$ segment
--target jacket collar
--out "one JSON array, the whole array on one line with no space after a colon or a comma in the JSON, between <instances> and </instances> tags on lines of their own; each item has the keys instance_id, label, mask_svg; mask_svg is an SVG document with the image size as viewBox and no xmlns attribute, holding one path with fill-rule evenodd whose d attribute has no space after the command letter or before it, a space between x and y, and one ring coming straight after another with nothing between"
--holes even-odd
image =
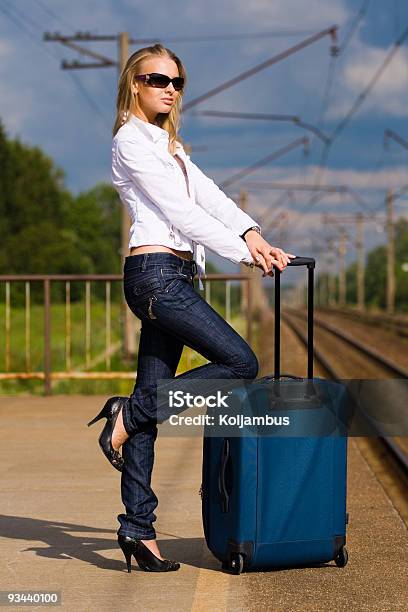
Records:
<instances>
[{"instance_id":1,"label":"jacket collar","mask_svg":"<svg viewBox=\"0 0 408 612\"><path fill-rule=\"evenodd\" d=\"M138 129L148 138L155 143L159 143L168 150L169 139L169 135L168 131L154 124L152 124L139 118L132 113L128 121L131 125ZM176 142L176 149L179 151L183 150L182 145L178 142Z\"/></svg>"}]
</instances>

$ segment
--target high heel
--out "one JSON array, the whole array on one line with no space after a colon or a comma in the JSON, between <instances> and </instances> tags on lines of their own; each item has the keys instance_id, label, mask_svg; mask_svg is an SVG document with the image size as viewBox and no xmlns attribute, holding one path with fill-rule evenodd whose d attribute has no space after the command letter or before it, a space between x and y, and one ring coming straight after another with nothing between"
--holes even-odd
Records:
<instances>
[{"instance_id":1,"label":"high heel","mask_svg":"<svg viewBox=\"0 0 408 612\"><path fill-rule=\"evenodd\" d=\"M100 413L89 422L87 423L88 427L99 420L105 417L107 421L99 437L99 444L102 451L109 461L118 471L122 471L124 462L123 458L119 452L112 447L112 434L120 411L125 401L129 401L127 397L116 396L107 400Z\"/></svg>"},{"instance_id":2,"label":"high heel","mask_svg":"<svg viewBox=\"0 0 408 612\"><path fill-rule=\"evenodd\" d=\"M128 573L131 573L131 558L133 554L139 566L143 571L158 572L177 571L180 567L180 563L168 559L162 560L157 557L144 544L140 539L133 538L126 536L118 535L118 542L125 556Z\"/></svg>"}]
</instances>

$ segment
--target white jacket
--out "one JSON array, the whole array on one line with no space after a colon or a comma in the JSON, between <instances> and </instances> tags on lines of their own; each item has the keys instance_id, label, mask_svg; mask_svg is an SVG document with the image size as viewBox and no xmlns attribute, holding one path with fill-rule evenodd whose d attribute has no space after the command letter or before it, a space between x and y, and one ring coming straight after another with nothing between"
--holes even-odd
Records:
<instances>
[{"instance_id":1,"label":"white jacket","mask_svg":"<svg viewBox=\"0 0 408 612\"><path fill-rule=\"evenodd\" d=\"M187 174L189 190L188 195L186 180L179 163L168 150L169 136L167 131L153 124L146 122L131 114L127 121L118 131L112 141L112 182L131 217L129 248L141 245L158 244L181 250L187 250L192 252L197 265L200 289L204 288L201 279L205 272L205 253L204 246L235 263L253 263L253 258L245 242L240 236L248 228L259 224L243 211L208 177L193 163L180 143L176 143L176 153L183 160Z\"/></svg>"}]
</instances>

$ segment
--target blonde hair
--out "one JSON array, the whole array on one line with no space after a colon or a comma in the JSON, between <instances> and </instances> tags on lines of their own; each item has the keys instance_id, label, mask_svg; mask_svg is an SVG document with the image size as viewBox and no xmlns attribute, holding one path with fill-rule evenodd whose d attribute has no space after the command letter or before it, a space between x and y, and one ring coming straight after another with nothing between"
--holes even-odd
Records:
<instances>
[{"instance_id":1,"label":"blonde hair","mask_svg":"<svg viewBox=\"0 0 408 612\"><path fill-rule=\"evenodd\" d=\"M119 79L116 105L117 113L112 133L114 137L120 127L127 122L133 109L138 109L137 96L134 96L131 87L134 76L141 73L141 63L152 56L156 56L167 57L171 59L177 64L179 75L184 78L186 83L186 71L184 66L180 59L169 49L158 43L151 46L140 49L131 55L128 59ZM169 148L171 153L175 154L175 145L176 141L182 142L183 139L176 137L180 126L180 118L181 114L183 90L179 91L174 103L169 113L158 113L155 124L169 132Z\"/></svg>"}]
</instances>

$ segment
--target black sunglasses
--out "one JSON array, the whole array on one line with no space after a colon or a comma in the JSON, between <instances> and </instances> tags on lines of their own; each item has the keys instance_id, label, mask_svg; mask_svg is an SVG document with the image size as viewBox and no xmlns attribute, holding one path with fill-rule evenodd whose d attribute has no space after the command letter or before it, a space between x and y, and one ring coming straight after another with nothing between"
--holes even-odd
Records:
<instances>
[{"instance_id":1,"label":"black sunglasses","mask_svg":"<svg viewBox=\"0 0 408 612\"><path fill-rule=\"evenodd\" d=\"M172 79L166 75L158 73L151 73L149 74L137 75L133 78L142 80L146 83L153 87L158 88L166 88L171 81L175 90L178 91L182 90L184 86L184 77L176 77Z\"/></svg>"}]
</instances>

